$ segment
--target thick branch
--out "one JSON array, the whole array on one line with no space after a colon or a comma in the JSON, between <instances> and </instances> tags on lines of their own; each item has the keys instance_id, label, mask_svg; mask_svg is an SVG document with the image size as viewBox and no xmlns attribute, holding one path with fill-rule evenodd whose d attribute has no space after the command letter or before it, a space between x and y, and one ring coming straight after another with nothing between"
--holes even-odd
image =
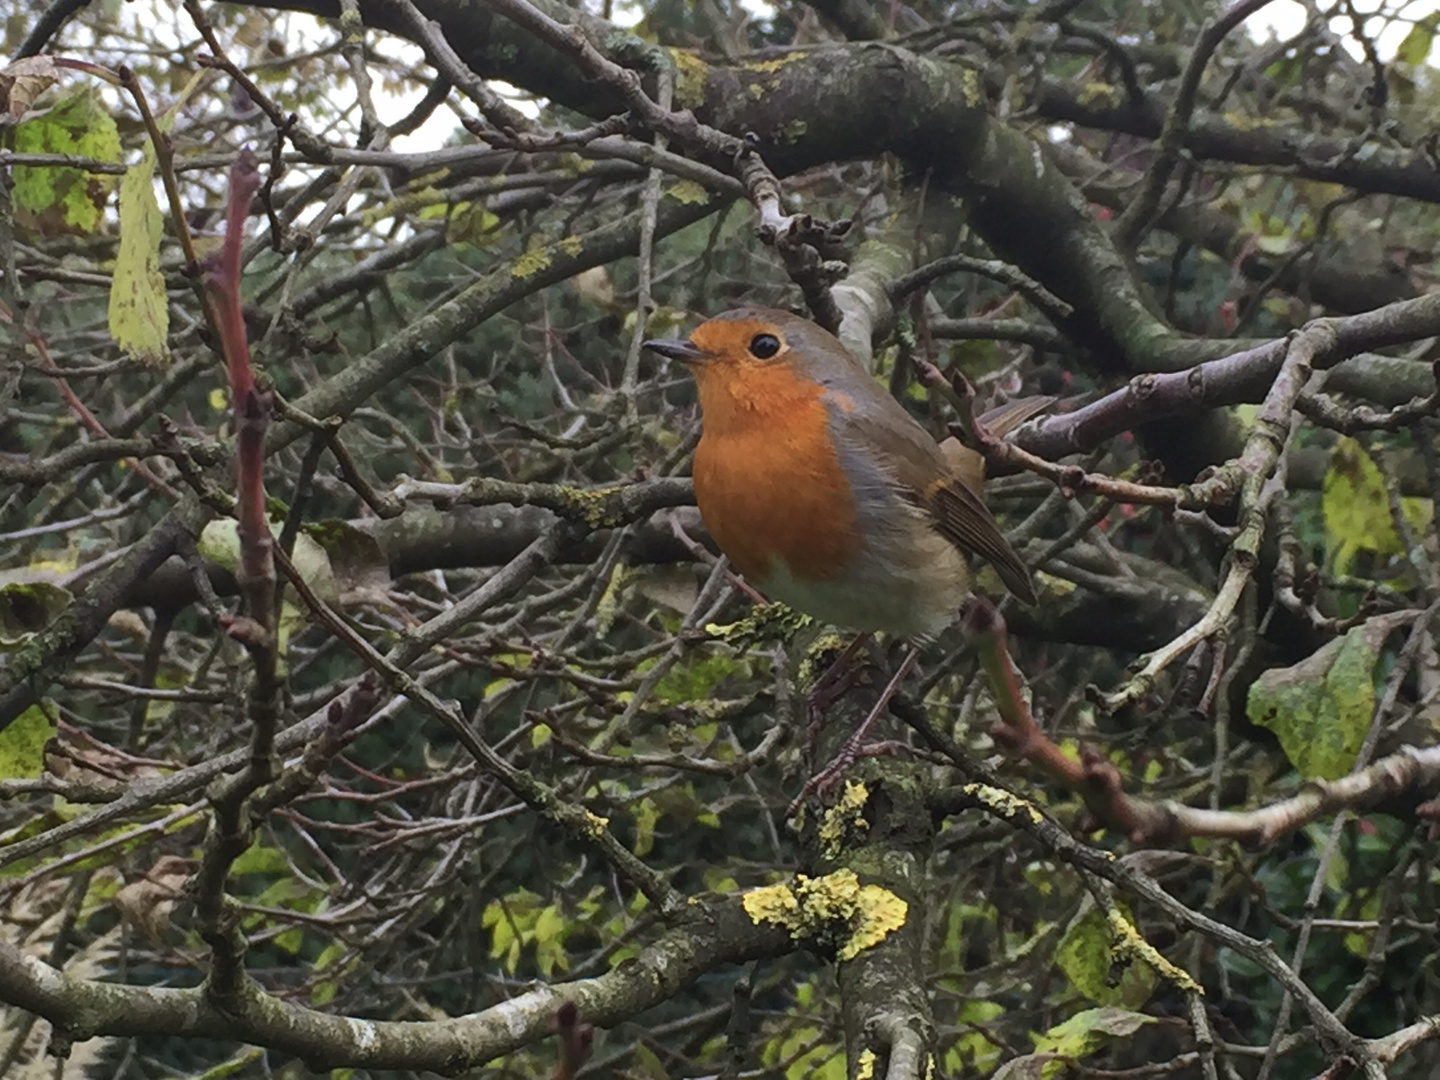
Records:
<instances>
[{"instance_id":1,"label":"thick branch","mask_svg":"<svg viewBox=\"0 0 1440 1080\"><path fill-rule=\"evenodd\" d=\"M726 965L782 955L794 947L787 932L772 926L756 926L735 899L695 907L695 916L605 975L526 992L490 1009L454 1019L418 1022L374 1021L327 1014L277 999L247 980L229 1012L217 1009L204 990L131 986L71 976L27 955L8 941L0 941L0 999L45 1018L74 1041L100 1036L196 1036L249 1043L299 1056L315 1071L344 1067L456 1072L477 1066L547 1036L559 1005L571 1000L589 1021L601 1026L618 1022L666 1000L697 979Z\"/></svg>"}]
</instances>

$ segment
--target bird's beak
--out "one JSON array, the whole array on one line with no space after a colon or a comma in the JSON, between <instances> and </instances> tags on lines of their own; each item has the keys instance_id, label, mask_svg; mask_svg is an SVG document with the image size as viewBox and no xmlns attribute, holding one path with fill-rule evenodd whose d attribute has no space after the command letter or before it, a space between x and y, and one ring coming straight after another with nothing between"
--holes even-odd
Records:
<instances>
[{"instance_id":1,"label":"bird's beak","mask_svg":"<svg viewBox=\"0 0 1440 1080\"><path fill-rule=\"evenodd\" d=\"M702 362L710 358L711 354L697 347L689 339L652 339L643 342L643 348L650 350L668 358L687 364Z\"/></svg>"}]
</instances>

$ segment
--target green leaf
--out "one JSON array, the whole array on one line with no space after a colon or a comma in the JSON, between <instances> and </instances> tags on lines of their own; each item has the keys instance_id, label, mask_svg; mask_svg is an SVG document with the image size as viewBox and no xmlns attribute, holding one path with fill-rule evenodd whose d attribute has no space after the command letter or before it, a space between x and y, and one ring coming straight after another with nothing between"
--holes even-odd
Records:
<instances>
[{"instance_id":1,"label":"green leaf","mask_svg":"<svg viewBox=\"0 0 1440 1080\"><path fill-rule=\"evenodd\" d=\"M496 231L501 223L501 219L494 213L477 204L466 204L462 207L458 207L450 220L447 230L447 239L453 243L467 243L477 246L483 246L494 241L498 235Z\"/></svg>"},{"instance_id":2,"label":"green leaf","mask_svg":"<svg viewBox=\"0 0 1440 1080\"><path fill-rule=\"evenodd\" d=\"M276 847L256 842L234 860L231 869L232 875L255 874L280 874L288 872L289 865L283 852Z\"/></svg>"},{"instance_id":3,"label":"green leaf","mask_svg":"<svg viewBox=\"0 0 1440 1080\"><path fill-rule=\"evenodd\" d=\"M634 1060L634 1068L627 1070L626 1075L634 1077L649 1077L655 1080L667 1080L670 1075L664 1064L653 1050L643 1042L637 1041L632 1052Z\"/></svg>"},{"instance_id":4,"label":"green leaf","mask_svg":"<svg viewBox=\"0 0 1440 1080\"><path fill-rule=\"evenodd\" d=\"M1275 732L1290 761L1303 776L1334 780L1350 770L1370 724L1375 702L1374 670L1386 637L1396 628L1414 620L1414 611L1402 611L1369 619L1293 666L1265 671L1250 687L1246 714L1252 722Z\"/></svg>"},{"instance_id":5,"label":"green leaf","mask_svg":"<svg viewBox=\"0 0 1440 1080\"><path fill-rule=\"evenodd\" d=\"M54 725L39 705L32 705L0 732L0 778L32 778L40 776L44 766L44 747L55 731Z\"/></svg>"},{"instance_id":6,"label":"green leaf","mask_svg":"<svg viewBox=\"0 0 1440 1080\"><path fill-rule=\"evenodd\" d=\"M540 897L522 888L500 900L491 901L482 914L482 926L492 930L490 955L494 958L499 959L507 972L514 973L517 969L524 946L536 938L536 929L544 910L538 902Z\"/></svg>"},{"instance_id":7,"label":"green leaf","mask_svg":"<svg viewBox=\"0 0 1440 1080\"><path fill-rule=\"evenodd\" d=\"M1113 970L1110 930L1104 913L1088 898L1081 911L1069 924L1056 952L1056 963L1078 991L1099 1005L1138 1007L1148 999L1154 987L1156 975L1142 959L1133 961L1120 970Z\"/></svg>"},{"instance_id":8,"label":"green leaf","mask_svg":"<svg viewBox=\"0 0 1440 1080\"><path fill-rule=\"evenodd\" d=\"M1155 1018L1131 1011L1112 1007L1101 1007L1080 1012L1042 1034L1033 1036L1037 1054L1054 1054L1072 1058L1082 1057L1100 1050L1110 1039L1129 1037L1143 1026L1156 1022ZM1043 1078L1057 1076L1066 1063L1059 1061L1045 1062L1039 1074ZM995 1076L997 1080L1012 1066L1014 1062L1008 1064Z\"/></svg>"},{"instance_id":9,"label":"green leaf","mask_svg":"<svg viewBox=\"0 0 1440 1080\"><path fill-rule=\"evenodd\" d=\"M1286 254L1290 250L1291 244L1291 236L1287 234L1265 235L1255 238L1255 247L1264 254L1277 256Z\"/></svg>"},{"instance_id":10,"label":"green leaf","mask_svg":"<svg viewBox=\"0 0 1440 1080\"><path fill-rule=\"evenodd\" d=\"M325 1005L335 997L338 991L338 984L330 980L324 980L315 984L310 993L311 1004L318 1007Z\"/></svg>"},{"instance_id":11,"label":"green leaf","mask_svg":"<svg viewBox=\"0 0 1440 1080\"><path fill-rule=\"evenodd\" d=\"M23 224L42 233L92 233L100 226L102 209L115 179L67 166L15 166L13 177L16 218ZM120 143L116 123L93 88L84 87L67 96L50 109L33 111L14 128L14 149L21 153L57 153L77 155L112 162L120 160Z\"/></svg>"},{"instance_id":12,"label":"green leaf","mask_svg":"<svg viewBox=\"0 0 1440 1080\"><path fill-rule=\"evenodd\" d=\"M168 360L168 305L164 278L159 269L159 249L162 232L162 215L152 184L156 160L153 147L147 145L139 163L131 166L121 181L119 197L119 240L108 305L108 327L115 342L132 357L146 363L157 364Z\"/></svg>"},{"instance_id":13,"label":"green leaf","mask_svg":"<svg viewBox=\"0 0 1440 1080\"><path fill-rule=\"evenodd\" d=\"M785 1029L783 1033L763 1043L760 1056L762 1064L773 1067L783 1062L789 1062L784 1074L787 1080L846 1080L846 1059L842 1048L834 1043L821 1041L819 1029L807 1024L799 1024ZM804 1006L803 995L797 994L797 1000Z\"/></svg>"},{"instance_id":14,"label":"green leaf","mask_svg":"<svg viewBox=\"0 0 1440 1080\"><path fill-rule=\"evenodd\" d=\"M203 530L197 542L197 549L202 558L232 573L238 571L239 553L238 524L232 519L217 519L208 523Z\"/></svg>"},{"instance_id":15,"label":"green leaf","mask_svg":"<svg viewBox=\"0 0 1440 1080\"><path fill-rule=\"evenodd\" d=\"M649 854L653 847L655 827L661 816L660 810L653 799L646 797L634 805L632 809L636 832L634 846L635 855L642 858Z\"/></svg>"},{"instance_id":16,"label":"green leaf","mask_svg":"<svg viewBox=\"0 0 1440 1080\"><path fill-rule=\"evenodd\" d=\"M242 1074L259 1060L265 1052L258 1048L247 1047L237 1052L225 1061L202 1071L191 1075L187 1080L227 1080L231 1077Z\"/></svg>"},{"instance_id":17,"label":"green leaf","mask_svg":"<svg viewBox=\"0 0 1440 1080\"><path fill-rule=\"evenodd\" d=\"M1407 64L1418 66L1426 63L1431 52L1437 28L1440 28L1440 14L1432 14L1417 20L1398 47L1396 53L1396 59Z\"/></svg>"},{"instance_id":18,"label":"green leaf","mask_svg":"<svg viewBox=\"0 0 1440 1080\"><path fill-rule=\"evenodd\" d=\"M180 667L163 666L156 672L154 684L157 689L182 689L189 686L189 673ZM152 699L147 702L144 719L146 724L161 722L171 715L176 707L174 702L161 699Z\"/></svg>"},{"instance_id":19,"label":"green leaf","mask_svg":"<svg viewBox=\"0 0 1440 1080\"><path fill-rule=\"evenodd\" d=\"M536 965L541 974L547 978L553 975L556 970L565 971L569 969L569 961L564 949L564 942L570 928L564 914L558 906L552 905L543 909L536 920L533 935L536 951Z\"/></svg>"},{"instance_id":20,"label":"green leaf","mask_svg":"<svg viewBox=\"0 0 1440 1080\"><path fill-rule=\"evenodd\" d=\"M1371 929L1362 931L1346 933L1343 938L1345 948L1362 961L1368 957L1376 931ZM1381 897L1376 891L1364 899L1358 909L1348 913L1351 918L1372 922L1378 920L1380 915Z\"/></svg>"},{"instance_id":21,"label":"green leaf","mask_svg":"<svg viewBox=\"0 0 1440 1080\"><path fill-rule=\"evenodd\" d=\"M748 677L751 667L748 657L732 655L717 651L708 655L692 654L688 661L675 665L658 680L653 691L655 698L668 704L686 704L710 700L717 697L716 688L725 679L732 676L742 679Z\"/></svg>"},{"instance_id":22,"label":"green leaf","mask_svg":"<svg viewBox=\"0 0 1440 1080\"><path fill-rule=\"evenodd\" d=\"M322 599L333 605L339 601L339 587L326 550L303 530L296 537L291 559L302 580ZM238 570L240 550L237 521L230 518L213 520L205 526L197 543L197 549L203 558L234 574ZM279 533L282 523L273 518L269 522L272 533Z\"/></svg>"},{"instance_id":23,"label":"green leaf","mask_svg":"<svg viewBox=\"0 0 1440 1080\"><path fill-rule=\"evenodd\" d=\"M997 1062L1002 1052L1002 1046L994 1042L981 1030L963 1030L944 1054L944 1075L972 1075L989 1071ZM956 1019L957 1026L964 1028L970 1025L983 1025L1003 1015L1005 1010L999 1003L981 999L966 1000Z\"/></svg>"}]
</instances>

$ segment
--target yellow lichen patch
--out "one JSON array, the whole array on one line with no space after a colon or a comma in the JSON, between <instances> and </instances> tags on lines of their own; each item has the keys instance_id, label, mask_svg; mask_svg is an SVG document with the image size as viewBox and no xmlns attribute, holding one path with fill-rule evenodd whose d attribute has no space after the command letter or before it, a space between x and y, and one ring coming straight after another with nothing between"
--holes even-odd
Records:
<instances>
[{"instance_id":1,"label":"yellow lichen patch","mask_svg":"<svg viewBox=\"0 0 1440 1080\"><path fill-rule=\"evenodd\" d=\"M563 489L565 497L576 509L587 525L593 529L610 527L618 522L612 520L612 513L609 503L619 489L616 485L607 488L588 489L567 487Z\"/></svg>"},{"instance_id":2,"label":"yellow lichen patch","mask_svg":"<svg viewBox=\"0 0 1440 1080\"><path fill-rule=\"evenodd\" d=\"M1182 969L1170 962L1145 940L1123 912L1117 908L1112 908L1107 915L1107 921L1117 955L1120 959L1139 958L1149 965L1162 976L1184 990L1203 993L1203 988Z\"/></svg>"},{"instance_id":3,"label":"yellow lichen patch","mask_svg":"<svg viewBox=\"0 0 1440 1080\"><path fill-rule=\"evenodd\" d=\"M866 1048L860 1054L857 1060L856 1080L870 1080L875 1074L875 1068L877 1061L877 1057L870 1049Z\"/></svg>"},{"instance_id":4,"label":"yellow lichen patch","mask_svg":"<svg viewBox=\"0 0 1440 1080\"><path fill-rule=\"evenodd\" d=\"M989 809L1003 818L1012 818L1023 814L1028 816L1032 822L1039 823L1044 819L1041 813L1031 804L1012 794L990 785L970 783L962 786L962 791L975 797Z\"/></svg>"},{"instance_id":5,"label":"yellow lichen patch","mask_svg":"<svg viewBox=\"0 0 1440 1080\"><path fill-rule=\"evenodd\" d=\"M572 174L577 175L585 173L594 168L595 164L593 160L573 154L559 154L556 159L557 168Z\"/></svg>"},{"instance_id":6,"label":"yellow lichen patch","mask_svg":"<svg viewBox=\"0 0 1440 1080\"><path fill-rule=\"evenodd\" d=\"M908 909L908 903L886 888L875 885L866 885L861 888L856 902L860 919L859 924L848 940L842 944L837 954L841 961L851 959L866 949L878 944L890 934L904 925Z\"/></svg>"},{"instance_id":7,"label":"yellow lichen patch","mask_svg":"<svg viewBox=\"0 0 1440 1080\"><path fill-rule=\"evenodd\" d=\"M805 134L808 128L807 123L802 119L797 118L784 125L780 130L781 139L792 144L799 142Z\"/></svg>"},{"instance_id":8,"label":"yellow lichen patch","mask_svg":"<svg viewBox=\"0 0 1440 1080\"><path fill-rule=\"evenodd\" d=\"M712 637L738 649L747 650L786 639L813 622L812 618L782 604L774 602L752 608L747 615L731 624L707 623L704 629Z\"/></svg>"},{"instance_id":9,"label":"yellow lichen patch","mask_svg":"<svg viewBox=\"0 0 1440 1080\"><path fill-rule=\"evenodd\" d=\"M584 826L589 833L593 836L598 836L602 834L608 826L608 818L595 814L591 811L583 810L584 818Z\"/></svg>"},{"instance_id":10,"label":"yellow lichen patch","mask_svg":"<svg viewBox=\"0 0 1440 1080\"><path fill-rule=\"evenodd\" d=\"M1267 117L1247 115L1237 111L1228 111L1223 114L1223 118L1229 123L1240 130L1254 130L1270 128L1278 126L1277 122Z\"/></svg>"},{"instance_id":11,"label":"yellow lichen patch","mask_svg":"<svg viewBox=\"0 0 1440 1080\"><path fill-rule=\"evenodd\" d=\"M852 828L858 831L868 829L869 824L862 814L869 794L868 789L863 782L851 780L846 782L844 791L837 803L825 812L819 825L818 836L822 857L828 860L836 859L840 854L843 841Z\"/></svg>"},{"instance_id":12,"label":"yellow lichen patch","mask_svg":"<svg viewBox=\"0 0 1440 1080\"><path fill-rule=\"evenodd\" d=\"M1043 571L1035 571L1036 582L1041 591L1061 596L1071 594L1079 588L1075 583Z\"/></svg>"},{"instance_id":13,"label":"yellow lichen patch","mask_svg":"<svg viewBox=\"0 0 1440 1080\"><path fill-rule=\"evenodd\" d=\"M828 653L838 653L846 647L846 640L834 632L824 632L809 646L801 663L798 675L801 684L812 684L818 677L819 673L815 669L816 659Z\"/></svg>"},{"instance_id":14,"label":"yellow lichen patch","mask_svg":"<svg viewBox=\"0 0 1440 1080\"><path fill-rule=\"evenodd\" d=\"M687 180L682 180L666 188L663 194L681 203L687 205L695 205L702 204L708 201L710 196L704 187L695 181Z\"/></svg>"},{"instance_id":15,"label":"yellow lichen patch","mask_svg":"<svg viewBox=\"0 0 1440 1080\"><path fill-rule=\"evenodd\" d=\"M673 100L675 105L681 108L695 108L704 104L706 83L711 69L695 52L671 47L666 51L674 67L674 79Z\"/></svg>"},{"instance_id":16,"label":"yellow lichen patch","mask_svg":"<svg viewBox=\"0 0 1440 1080\"><path fill-rule=\"evenodd\" d=\"M748 892L741 902L754 923L768 922L785 927L798 940L833 934L838 927L844 935L835 946L836 956L841 961L852 959L866 949L884 940L890 933L904 925L909 904L889 890L877 885L861 885L853 870L844 868L819 878L797 875L794 887L768 886Z\"/></svg>"},{"instance_id":17,"label":"yellow lichen patch","mask_svg":"<svg viewBox=\"0 0 1440 1080\"><path fill-rule=\"evenodd\" d=\"M788 53L781 56L765 60L753 59L744 60L738 66L746 70L765 72L774 72L784 67L800 56L798 52L792 54Z\"/></svg>"},{"instance_id":18,"label":"yellow lichen patch","mask_svg":"<svg viewBox=\"0 0 1440 1080\"><path fill-rule=\"evenodd\" d=\"M578 256L583 248L583 244L579 237L571 235L563 238L558 242L559 248L567 254L572 257Z\"/></svg>"},{"instance_id":19,"label":"yellow lichen patch","mask_svg":"<svg viewBox=\"0 0 1440 1080\"><path fill-rule=\"evenodd\" d=\"M552 261L551 253L539 236L532 236L526 250L516 261L511 271L513 278L524 278L533 276L549 266Z\"/></svg>"},{"instance_id":20,"label":"yellow lichen patch","mask_svg":"<svg viewBox=\"0 0 1440 1080\"><path fill-rule=\"evenodd\" d=\"M1081 105L1102 105L1113 106L1119 103L1120 97L1118 88L1107 82L1100 80L1095 80L1082 85L1077 98Z\"/></svg>"},{"instance_id":21,"label":"yellow lichen patch","mask_svg":"<svg viewBox=\"0 0 1440 1080\"><path fill-rule=\"evenodd\" d=\"M755 924L766 922L786 927L793 931L798 929L799 906L795 895L789 886L781 884L756 888L746 893L742 899L743 908Z\"/></svg>"},{"instance_id":22,"label":"yellow lichen patch","mask_svg":"<svg viewBox=\"0 0 1440 1080\"><path fill-rule=\"evenodd\" d=\"M966 104L972 107L980 106L984 100L979 73L974 68L966 68L962 73L962 91Z\"/></svg>"}]
</instances>

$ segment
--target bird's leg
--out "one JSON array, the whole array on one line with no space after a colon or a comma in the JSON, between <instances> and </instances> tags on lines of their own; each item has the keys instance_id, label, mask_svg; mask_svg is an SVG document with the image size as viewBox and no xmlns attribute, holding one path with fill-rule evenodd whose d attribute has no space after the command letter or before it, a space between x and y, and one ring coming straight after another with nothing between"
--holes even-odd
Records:
<instances>
[{"instance_id":1,"label":"bird's leg","mask_svg":"<svg viewBox=\"0 0 1440 1080\"><path fill-rule=\"evenodd\" d=\"M859 651L870 639L871 635L867 633L857 636L824 671L806 692L804 702L806 725L805 756L808 764L813 758L819 731L824 722L826 710L848 690L853 682L852 662Z\"/></svg>"},{"instance_id":2,"label":"bird's leg","mask_svg":"<svg viewBox=\"0 0 1440 1080\"><path fill-rule=\"evenodd\" d=\"M840 779L862 753L865 737L880 715L885 712L900 686L914 669L920 656L920 647L909 645L905 656L867 716L846 741L836 756L825 768L810 779L790 805L788 812L792 816L800 805L813 794L821 793Z\"/></svg>"}]
</instances>

